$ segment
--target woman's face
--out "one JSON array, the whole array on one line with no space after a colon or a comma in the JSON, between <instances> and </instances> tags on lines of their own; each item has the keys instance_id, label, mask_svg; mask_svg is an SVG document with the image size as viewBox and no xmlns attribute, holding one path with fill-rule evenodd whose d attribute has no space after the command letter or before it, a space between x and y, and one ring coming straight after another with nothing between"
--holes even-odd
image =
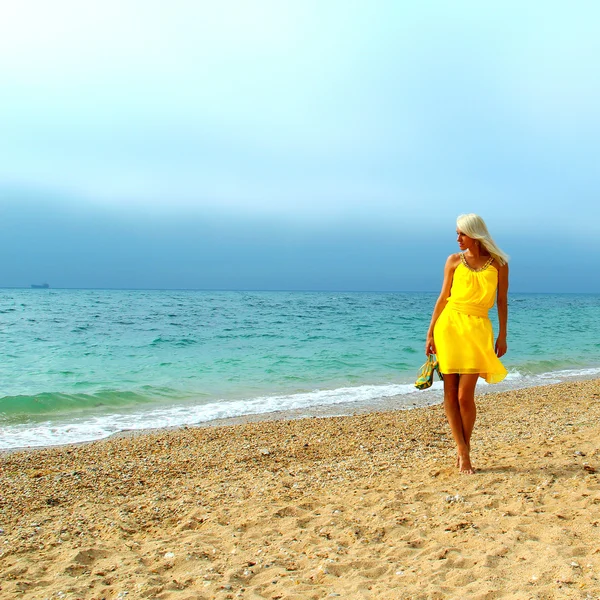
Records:
<instances>
[{"instance_id":1,"label":"woman's face","mask_svg":"<svg viewBox=\"0 0 600 600\"><path fill-rule=\"evenodd\" d=\"M471 248L476 245L476 240L473 238L471 238L458 229L457 228L456 234L457 232L457 240L460 250L466 250Z\"/></svg>"}]
</instances>

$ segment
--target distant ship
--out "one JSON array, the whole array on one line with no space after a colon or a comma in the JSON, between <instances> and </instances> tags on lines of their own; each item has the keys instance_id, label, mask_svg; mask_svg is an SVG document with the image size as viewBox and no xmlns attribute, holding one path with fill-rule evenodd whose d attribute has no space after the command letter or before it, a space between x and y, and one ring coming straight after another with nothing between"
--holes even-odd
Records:
<instances>
[{"instance_id":1,"label":"distant ship","mask_svg":"<svg viewBox=\"0 0 600 600\"><path fill-rule=\"evenodd\" d=\"M48 283L44 283L42 284L31 284L31 288L34 289L47 289L50 287Z\"/></svg>"}]
</instances>

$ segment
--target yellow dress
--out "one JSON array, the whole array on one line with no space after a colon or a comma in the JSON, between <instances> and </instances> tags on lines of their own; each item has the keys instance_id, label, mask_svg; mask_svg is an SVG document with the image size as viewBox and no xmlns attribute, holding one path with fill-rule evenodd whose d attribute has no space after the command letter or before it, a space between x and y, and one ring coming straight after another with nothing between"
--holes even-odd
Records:
<instances>
[{"instance_id":1,"label":"yellow dress","mask_svg":"<svg viewBox=\"0 0 600 600\"><path fill-rule=\"evenodd\" d=\"M450 296L444 309L434 325L434 339L437 357L442 374L478 374L489 383L498 383L506 377L507 371L495 354L492 325L488 317L488 312L494 305L498 281L498 271L492 264L492 257L481 269L475 270L469 267L463 254L461 254L461 261L455 269Z\"/></svg>"}]
</instances>

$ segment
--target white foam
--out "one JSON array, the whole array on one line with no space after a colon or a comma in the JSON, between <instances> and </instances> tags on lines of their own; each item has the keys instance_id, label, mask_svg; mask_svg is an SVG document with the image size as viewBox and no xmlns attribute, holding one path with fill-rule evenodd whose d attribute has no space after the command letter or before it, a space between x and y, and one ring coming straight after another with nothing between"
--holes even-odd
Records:
<instances>
[{"instance_id":1,"label":"white foam","mask_svg":"<svg viewBox=\"0 0 600 600\"><path fill-rule=\"evenodd\" d=\"M600 375L600 367L591 367L593 368L571 369L556 371L549 373L544 373L538 376L542 379L558 377L562 379L569 378L573 378L592 377Z\"/></svg>"},{"instance_id":2,"label":"white foam","mask_svg":"<svg viewBox=\"0 0 600 600\"><path fill-rule=\"evenodd\" d=\"M0 427L0 449L47 446L96 440L104 438L120 431L173 427L185 425L193 425L221 419L251 415L307 409L318 406L330 406L340 404L348 404L417 393L413 384L389 384L387 385L373 385L339 388L331 390L315 390L311 392L276 396L262 396L247 400L224 400L201 404L187 404L167 407L143 412L110 414L77 420L63 425L49 422ZM433 388L437 389L441 388L441 382L435 382Z\"/></svg>"},{"instance_id":3,"label":"white foam","mask_svg":"<svg viewBox=\"0 0 600 600\"><path fill-rule=\"evenodd\" d=\"M494 390L515 389L554 384L575 379L583 379L597 377L600 375L600 367L587 367L589 368L559 370L536 374L528 374L517 371L510 371L504 381L499 384L487 384L484 380L479 384L484 388L491 387L490 391Z\"/></svg>"},{"instance_id":4,"label":"white foam","mask_svg":"<svg viewBox=\"0 0 600 600\"><path fill-rule=\"evenodd\" d=\"M0 449L48 446L90 441L105 438L120 431L149 429L192 425L241 416L294 411L306 409L309 415L310 409L338 405L375 404L382 399L405 396L407 401L395 403L398 407L407 408L426 405L439 396L444 384L437 380L428 391L417 391L412 383L348 387L277 396L262 396L246 400L223 400L202 404L185 404L144 411L90 417L64 424L48 422L0 427ZM528 376L517 371L510 372L502 384L489 385L482 381L481 385L495 391L552 384L567 380L600 376L600 367L563 370Z\"/></svg>"}]
</instances>

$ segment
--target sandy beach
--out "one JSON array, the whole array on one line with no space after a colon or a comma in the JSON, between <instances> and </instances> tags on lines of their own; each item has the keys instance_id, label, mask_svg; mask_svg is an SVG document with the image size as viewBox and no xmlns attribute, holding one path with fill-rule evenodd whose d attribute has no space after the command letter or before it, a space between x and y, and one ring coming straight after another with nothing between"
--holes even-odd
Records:
<instances>
[{"instance_id":1,"label":"sandy beach","mask_svg":"<svg viewBox=\"0 0 600 600\"><path fill-rule=\"evenodd\" d=\"M600 598L600 379L478 396L479 412L473 442L473 459L477 475L459 475L454 465L454 451L442 407L341 417L259 422L225 427L195 428L140 434L76 446L0 454L0 598L131 599L283 599L360 598L385 599Z\"/></svg>"}]
</instances>

